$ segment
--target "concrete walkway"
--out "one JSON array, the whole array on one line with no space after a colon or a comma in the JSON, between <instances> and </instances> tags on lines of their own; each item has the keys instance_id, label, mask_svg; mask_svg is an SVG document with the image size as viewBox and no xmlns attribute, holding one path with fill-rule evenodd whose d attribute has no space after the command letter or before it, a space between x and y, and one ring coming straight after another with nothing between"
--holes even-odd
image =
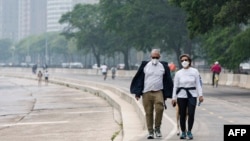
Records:
<instances>
[{"instance_id":1,"label":"concrete walkway","mask_svg":"<svg viewBox=\"0 0 250 141\"><path fill-rule=\"evenodd\" d=\"M63 86L52 84L51 83L46 87L43 83L39 88L37 81L32 80L4 77L0 77L0 141L110 141L114 139L114 141L122 141L121 130L121 118L119 112L106 101L99 97L84 91Z\"/></svg>"},{"instance_id":2,"label":"concrete walkway","mask_svg":"<svg viewBox=\"0 0 250 141\"><path fill-rule=\"evenodd\" d=\"M244 111L249 111L249 90L244 90L236 88L230 87L225 87L213 88L208 85L204 85L204 92L206 97L205 101L201 106L197 108L195 124L193 130L194 135L196 140L203 141L223 141L223 124L249 124L249 120L250 114ZM90 76L77 75L67 74L69 75L63 74L62 77L54 77L51 82L73 88L88 92L101 97L110 103L116 109L121 112L121 117L123 124L123 137L122 141L146 141L147 131L145 130L143 110L141 106L140 101L135 101L134 97L127 91L130 80L115 80L117 81L110 80L111 83L106 82L106 84L104 84L101 76L94 78ZM176 134L175 109L171 106L170 102L171 100L166 101L168 108L164 113L164 116L162 128L163 137L154 140L180 140ZM24 74L22 75L16 75L16 77L24 77L29 79L33 79L33 77L29 75ZM90 79L95 81L87 81ZM126 90L122 88L123 86ZM233 101L233 104L230 102Z\"/></svg>"}]
</instances>

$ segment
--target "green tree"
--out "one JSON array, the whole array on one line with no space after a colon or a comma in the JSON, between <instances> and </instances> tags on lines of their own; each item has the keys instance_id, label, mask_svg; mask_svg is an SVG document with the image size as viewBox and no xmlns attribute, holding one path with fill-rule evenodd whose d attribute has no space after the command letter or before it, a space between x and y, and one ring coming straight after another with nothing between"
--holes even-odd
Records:
<instances>
[{"instance_id":1,"label":"green tree","mask_svg":"<svg viewBox=\"0 0 250 141\"><path fill-rule=\"evenodd\" d=\"M219 0L215 1L207 0L168 0L173 3L183 8L188 14L187 18L188 28L190 33L190 37L192 38L205 35L204 37L205 39L204 45L202 45L205 49L209 59L210 63L215 60L219 60L223 63L224 67L230 70L238 69L240 62L247 61L250 57L249 46L246 45L247 41L245 40L250 40L249 34L248 25L250 13L249 6L250 8L250 0ZM245 26L247 28L241 28Z\"/></svg>"},{"instance_id":2,"label":"green tree","mask_svg":"<svg viewBox=\"0 0 250 141\"><path fill-rule=\"evenodd\" d=\"M233 40L228 49L228 57L230 54L230 59L229 57L227 61L225 58L224 61L224 62L228 62L228 60L231 62L230 64L229 62L227 67L232 70L236 70L239 66L238 65L244 61L245 61L249 60L250 56L250 46L249 48L250 42L250 30L249 28L245 30L247 31L241 32L235 36L232 40ZM226 63L225 63L226 65L228 64Z\"/></svg>"},{"instance_id":3,"label":"green tree","mask_svg":"<svg viewBox=\"0 0 250 141\"><path fill-rule=\"evenodd\" d=\"M77 56L79 51L76 48L75 42L71 40L67 41L65 37L61 35L57 32L47 32L49 33L45 33L35 36L30 36L22 40L18 43L16 45L17 55L19 56L18 59L21 63L27 61L25 60L26 56L30 56L31 58L31 62L36 63L42 64L46 63L45 57L46 49L46 43L47 41L47 45L48 65L51 65L51 63L59 63L65 60L68 62L73 62L74 60L74 56Z\"/></svg>"},{"instance_id":4,"label":"green tree","mask_svg":"<svg viewBox=\"0 0 250 141\"><path fill-rule=\"evenodd\" d=\"M183 52L191 54L192 47L192 43L187 34L187 30L185 20L185 13L179 8L172 6L170 6L168 2L163 0L158 0L154 1L148 0L136 0L132 1L116 0L101 0L100 3L103 11L107 29L112 30L122 37L122 39L126 45L123 46L128 49L134 47L138 50L148 51L156 47L170 54L175 53L177 57Z\"/></svg>"},{"instance_id":5,"label":"green tree","mask_svg":"<svg viewBox=\"0 0 250 141\"><path fill-rule=\"evenodd\" d=\"M30 37L27 37L23 39L17 43L16 43L15 47L16 45L16 53L19 64L21 62L26 62L26 57L30 55L31 54L33 54L30 52L34 52L30 50L32 49L33 51L35 47L31 45L35 42L36 42L37 38L38 37L32 36L28 36Z\"/></svg>"},{"instance_id":6,"label":"green tree","mask_svg":"<svg viewBox=\"0 0 250 141\"><path fill-rule=\"evenodd\" d=\"M69 40L68 40L62 35L59 34L61 33L51 33L51 35L44 35L49 37L47 37L44 37L44 41L47 38L48 42L48 48L49 62L52 62L52 60L59 62L62 62L63 60L67 62L74 62L75 60L74 56L78 56L79 55L79 51L77 49L76 44L73 39ZM62 57L62 58L60 57L61 55Z\"/></svg>"},{"instance_id":7,"label":"green tree","mask_svg":"<svg viewBox=\"0 0 250 141\"><path fill-rule=\"evenodd\" d=\"M0 42L0 51L1 49L0 54L0 60L1 62L5 62L10 59L12 55L12 51L14 51L10 48L12 47L12 43L11 40L7 39L1 39Z\"/></svg>"},{"instance_id":8,"label":"green tree","mask_svg":"<svg viewBox=\"0 0 250 141\"><path fill-rule=\"evenodd\" d=\"M104 1L101 0L100 3L101 10L103 15L103 18L105 22L105 29L109 31L110 33L110 44L113 48L112 50L117 52L121 52L123 55L124 59L125 69L130 69L129 66L129 53L133 45L134 36L132 36L134 32L133 33L133 28L136 24L135 22L134 24L132 17L129 16L130 10L128 6L127 7L127 2L115 1L110 0Z\"/></svg>"},{"instance_id":9,"label":"green tree","mask_svg":"<svg viewBox=\"0 0 250 141\"><path fill-rule=\"evenodd\" d=\"M190 37L194 37L200 34L203 34L209 31L213 28L219 25L222 26L231 26L231 24L237 24L242 23L247 24L250 17L249 6L250 8L250 1L248 0L169 0L170 2L175 4L183 8L188 14L187 18L188 28L190 31Z\"/></svg>"},{"instance_id":10,"label":"green tree","mask_svg":"<svg viewBox=\"0 0 250 141\"><path fill-rule=\"evenodd\" d=\"M223 65L221 66L226 67L228 66L226 65L231 63L228 63L228 59L231 60L231 56L228 50L230 45L232 44L235 34L239 33L239 29L240 30L237 26L231 26L233 27L222 28L224 29L219 28L215 29L204 36L203 37L204 41L202 46L207 53L208 57L209 55L208 61L210 64L216 62L214 61L218 61Z\"/></svg>"},{"instance_id":11,"label":"green tree","mask_svg":"<svg viewBox=\"0 0 250 141\"><path fill-rule=\"evenodd\" d=\"M65 23L69 24L69 25L62 34L66 37L69 38L75 38L77 42L77 48L80 49L85 50L83 51L87 53L91 51L96 59L98 66L100 66L101 60L101 55L105 55L107 52L109 48L107 45L107 32L108 31L104 30L103 24L104 25L101 12L98 4L91 5L89 4L84 5L80 4L79 4L74 7L73 11L67 13L63 15L59 21L61 24Z\"/></svg>"}]
</instances>

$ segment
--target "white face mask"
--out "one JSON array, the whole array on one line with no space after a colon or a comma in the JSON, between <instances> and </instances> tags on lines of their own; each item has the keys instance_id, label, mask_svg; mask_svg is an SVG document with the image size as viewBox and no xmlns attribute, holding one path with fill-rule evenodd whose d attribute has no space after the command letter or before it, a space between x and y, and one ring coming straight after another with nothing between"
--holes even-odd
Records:
<instances>
[{"instance_id":1,"label":"white face mask","mask_svg":"<svg viewBox=\"0 0 250 141\"><path fill-rule=\"evenodd\" d=\"M189 61L184 61L181 63L184 68L185 68L189 66Z\"/></svg>"},{"instance_id":2,"label":"white face mask","mask_svg":"<svg viewBox=\"0 0 250 141\"><path fill-rule=\"evenodd\" d=\"M152 62L155 66L159 61L159 59L152 59Z\"/></svg>"}]
</instances>

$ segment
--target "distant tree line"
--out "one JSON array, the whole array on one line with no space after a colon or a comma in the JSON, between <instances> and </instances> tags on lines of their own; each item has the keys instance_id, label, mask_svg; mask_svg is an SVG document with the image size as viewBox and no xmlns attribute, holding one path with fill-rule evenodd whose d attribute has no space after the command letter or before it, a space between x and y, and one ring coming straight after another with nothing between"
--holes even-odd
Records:
<instances>
[{"instance_id":1,"label":"distant tree line","mask_svg":"<svg viewBox=\"0 0 250 141\"><path fill-rule=\"evenodd\" d=\"M15 44L11 41L6 39L0 40L0 49L1 47L0 56L0 62L10 62L20 64L21 62L42 64L41 65L54 61L55 62L59 62L62 60L74 61L74 59L77 60L76 56L82 56L83 53L81 51L77 50L76 45L73 40L74 39L68 40L63 36L56 32L51 32L49 33L45 33L40 35L36 35L30 36L26 38ZM46 51L49 60L45 61Z\"/></svg>"},{"instance_id":2,"label":"distant tree line","mask_svg":"<svg viewBox=\"0 0 250 141\"><path fill-rule=\"evenodd\" d=\"M25 56L27 52L35 56L45 56L44 45L46 40L48 44L50 59L59 55L63 56L67 60L74 60L74 56L82 56L92 53L99 67L103 63L102 56L114 58L114 53L122 53L124 58L125 69L130 69L131 63L129 60L131 49L139 51L147 52L154 48L158 48L167 55L175 56L177 61L180 54L187 53L191 55L193 59L205 60L208 65L218 60L223 67L230 70L234 70L238 69L240 63L249 60L250 56L250 45L249 13L250 1L246 0L219 0L215 1L205 0L128 0L100 0L99 4L77 4L72 11L66 13L60 18L59 23L68 25L61 34L55 33L47 33L39 36L29 37L21 41L15 45L16 49L21 56ZM0 41L0 47L6 46L9 42Z\"/></svg>"},{"instance_id":3,"label":"distant tree line","mask_svg":"<svg viewBox=\"0 0 250 141\"><path fill-rule=\"evenodd\" d=\"M144 51L148 51L156 47L168 54L175 54L176 57L183 53L189 53L194 59L199 58L203 58L210 64L218 60L224 67L230 70L234 70L238 68L240 62L247 61L250 57L249 36L248 36L250 29L248 28L249 16L249 10L250 2L246 0L220 0L216 1L202 0L194 0L190 1L182 0L135 0L131 1L127 0L100 0L100 4L94 5L77 5L72 12L67 13L61 18L60 22L70 24L69 28L64 32L64 36L76 38L79 44L78 47L86 49L86 44L92 45L92 50L94 46L99 49L103 49L109 53L113 53L117 51L123 52L126 66L129 66L127 60L128 51L132 48ZM79 36L79 34L87 36L96 33L97 36L105 35L99 38L105 39L105 44L90 43L90 39L84 40L83 36ZM98 28L101 28L104 33L102 34L97 33ZM90 38L96 40L98 38ZM112 35L109 37L106 35Z\"/></svg>"}]
</instances>

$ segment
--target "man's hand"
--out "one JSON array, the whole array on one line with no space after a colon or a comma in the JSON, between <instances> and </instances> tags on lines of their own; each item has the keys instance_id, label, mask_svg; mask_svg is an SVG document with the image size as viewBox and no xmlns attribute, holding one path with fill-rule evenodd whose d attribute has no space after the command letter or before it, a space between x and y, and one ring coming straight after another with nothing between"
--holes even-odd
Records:
<instances>
[{"instance_id":1,"label":"man's hand","mask_svg":"<svg viewBox=\"0 0 250 141\"><path fill-rule=\"evenodd\" d=\"M135 96L136 100L138 101L140 98L140 96Z\"/></svg>"}]
</instances>

